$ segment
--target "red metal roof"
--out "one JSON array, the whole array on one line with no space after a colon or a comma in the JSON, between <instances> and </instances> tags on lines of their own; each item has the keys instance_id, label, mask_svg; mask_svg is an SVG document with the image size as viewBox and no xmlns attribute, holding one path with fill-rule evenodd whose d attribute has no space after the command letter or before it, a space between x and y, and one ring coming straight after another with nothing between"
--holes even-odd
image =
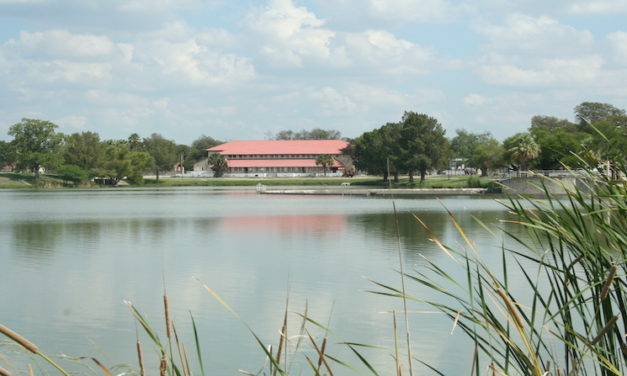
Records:
<instances>
[{"instance_id":1,"label":"red metal roof","mask_svg":"<svg viewBox=\"0 0 627 376\"><path fill-rule=\"evenodd\" d=\"M268 141L238 141L228 142L208 149L208 151L217 152L223 155L248 155L287 154L291 155L300 154L332 154L341 154L340 150L348 146L348 142L341 140L270 140Z\"/></svg>"},{"instance_id":2,"label":"red metal roof","mask_svg":"<svg viewBox=\"0 0 627 376\"><path fill-rule=\"evenodd\" d=\"M316 165L315 159L229 159L227 162L229 167L253 167L257 168L276 167L321 167L320 165ZM343 165L334 159L333 167L343 167Z\"/></svg>"}]
</instances>

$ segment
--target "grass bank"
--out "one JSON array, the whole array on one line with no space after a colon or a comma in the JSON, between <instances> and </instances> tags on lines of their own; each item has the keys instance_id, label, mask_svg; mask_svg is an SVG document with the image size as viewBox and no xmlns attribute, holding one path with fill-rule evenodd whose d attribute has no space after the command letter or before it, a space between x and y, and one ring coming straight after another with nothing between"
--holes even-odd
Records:
<instances>
[{"instance_id":1,"label":"grass bank","mask_svg":"<svg viewBox=\"0 0 627 376\"><path fill-rule=\"evenodd\" d=\"M366 176L350 178L341 177L289 178L192 178L162 177L158 184L154 178L146 178L142 187L205 187L255 186L260 183L267 186L339 186L344 183L348 183L352 186L380 188L489 188L494 184L491 179L465 176L431 176L421 183L418 178L411 184L407 177L401 177L398 182L386 182L380 177ZM38 181L32 173L0 173L0 188L50 188L99 187L97 185L82 183L78 185L72 182L65 181L53 175L41 175ZM102 186L108 188L112 186Z\"/></svg>"},{"instance_id":2,"label":"grass bank","mask_svg":"<svg viewBox=\"0 0 627 376\"><path fill-rule=\"evenodd\" d=\"M0 188L7 188L11 189L22 188L59 188L66 187L67 183L61 179L50 175L41 175L38 181L33 174L25 173L0 173Z\"/></svg>"},{"instance_id":3,"label":"grass bank","mask_svg":"<svg viewBox=\"0 0 627 376\"><path fill-rule=\"evenodd\" d=\"M229 186L254 186L260 183L267 186L338 186L344 183L349 183L353 186L373 187L384 188L390 186L393 188L464 188L468 187L485 188L489 187L492 183L491 179L464 176L454 177L433 176L428 178L422 183L417 180L410 184L408 178L402 178L397 182L387 182L379 177L331 178L250 178L246 179L224 178L161 178L158 185L154 179L145 179L144 186L149 187L206 186L214 186L218 187Z\"/></svg>"}]
</instances>

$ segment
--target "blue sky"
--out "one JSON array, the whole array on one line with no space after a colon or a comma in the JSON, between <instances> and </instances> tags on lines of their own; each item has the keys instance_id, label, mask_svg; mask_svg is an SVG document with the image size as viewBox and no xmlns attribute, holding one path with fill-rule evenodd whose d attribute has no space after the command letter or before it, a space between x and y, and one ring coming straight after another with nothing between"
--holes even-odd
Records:
<instances>
[{"instance_id":1,"label":"blue sky","mask_svg":"<svg viewBox=\"0 0 627 376\"><path fill-rule=\"evenodd\" d=\"M135 132L145 137L155 132L181 143L189 143L202 134L223 140L264 139L282 129L335 128L350 138L400 118L405 110L426 113L439 119L451 136L459 127L475 132L489 131L499 140L527 128L533 115L551 115L573 120L573 107L584 101L606 102L627 109L627 0L514 1L506 0L306 0L233 1L165 0L0 0L0 139L8 139L7 129L24 117L51 120L64 132L96 131L104 138L125 138Z\"/></svg>"}]
</instances>

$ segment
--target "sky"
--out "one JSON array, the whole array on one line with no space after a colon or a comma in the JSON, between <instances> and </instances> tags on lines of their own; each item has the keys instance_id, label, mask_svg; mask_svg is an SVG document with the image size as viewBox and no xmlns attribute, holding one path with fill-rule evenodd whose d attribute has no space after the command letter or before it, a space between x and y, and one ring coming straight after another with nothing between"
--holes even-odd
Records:
<instances>
[{"instance_id":1,"label":"sky","mask_svg":"<svg viewBox=\"0 0 627 376\"><path fill-rule=\"evenodd\" d=\"M425 113L438 119L452 138L456 129L491 133L500 140L527 129L533 115L548 115L574 120L573 108L584 101L603 102L627 109L627 0L470 0L270 0L266 1L204 0L0 0L0 139L9 140L8 128L25 117L53 121L63 133L95 131L104 139L127 138L132 132L147 138L152 132L186 145L204 134L224 141L266 139L282 129L337 129L346 137L355 137L390 122L399 121L406 110Z\"/></svg>"}]
</instances>

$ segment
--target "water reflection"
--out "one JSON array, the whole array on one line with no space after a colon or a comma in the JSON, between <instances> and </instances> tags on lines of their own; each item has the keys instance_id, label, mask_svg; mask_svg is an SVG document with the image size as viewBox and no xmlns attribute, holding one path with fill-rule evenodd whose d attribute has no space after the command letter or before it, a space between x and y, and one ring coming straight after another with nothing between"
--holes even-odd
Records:
<instances>
[{"instance_id":1,"label":"water reflection","mask_svg":"<svg viewBox=\"0 0 627 376\"><path fill-rule=\"evenodd\" d=\"M11 227L13 238L13 247L10 248L23 253L26 258L33 259L40 258L44 259L50 257L54 250L58 248L62 236L64 231L64 227L63 223L32 223L27 222L14 224Z\"/></svg>"},{"instance_id":2,"label":"water reflection","mask_svg":"<svg viewBox=\"0 0 627 376\"><path fill-rule=\"evenodd\" d=\"M0 297L15 304L0 305L0 316L7 324L24 333L50 352L86 355L86 338L93 338L116 363L133 362L134 324L121 300L132 300L153 320L162 316L160 293L165 275L175 317L186 318L190 309L198 318L199 329L203 334L205 350L212 355L206 366L212 374L234 374L237 368L253 369L263 362L263 356L246 330L238 331L238 323L205 293L194 278L199 278L220 293L256 331L264 341L275 341L287 293L294 307L303 307L308 300L312 316L323 320L331 315L330 325L346 340L392 346L390 320L379 313L396 307L397 301L359 292L373 286L363 276L394 285L398 282L398 266L396 220L389 201L379 199L324 197L263 197L250 192L217 192L198 189L177 191L96 191L46 194L41 192L0 195L0 259ZM461 240L447 213L437 201L422 199L399 201L399 239L409 267L419 263L422 255L437 263L444 263L446 259L409 212L415 212L443 242L453 245ZM471 213L489 224L505 214L489 201L450 199L447 203L474 240L494 243L470 217ZM431 335L435 324L427 319L421 322L422 335ZM455 345L442 340L429 339L428 343L438 345L445 352ZM188 323L180 318L181 332L190 331ZM428 357L440 359L439 350Z\"/></svg>"}]
</instances>

